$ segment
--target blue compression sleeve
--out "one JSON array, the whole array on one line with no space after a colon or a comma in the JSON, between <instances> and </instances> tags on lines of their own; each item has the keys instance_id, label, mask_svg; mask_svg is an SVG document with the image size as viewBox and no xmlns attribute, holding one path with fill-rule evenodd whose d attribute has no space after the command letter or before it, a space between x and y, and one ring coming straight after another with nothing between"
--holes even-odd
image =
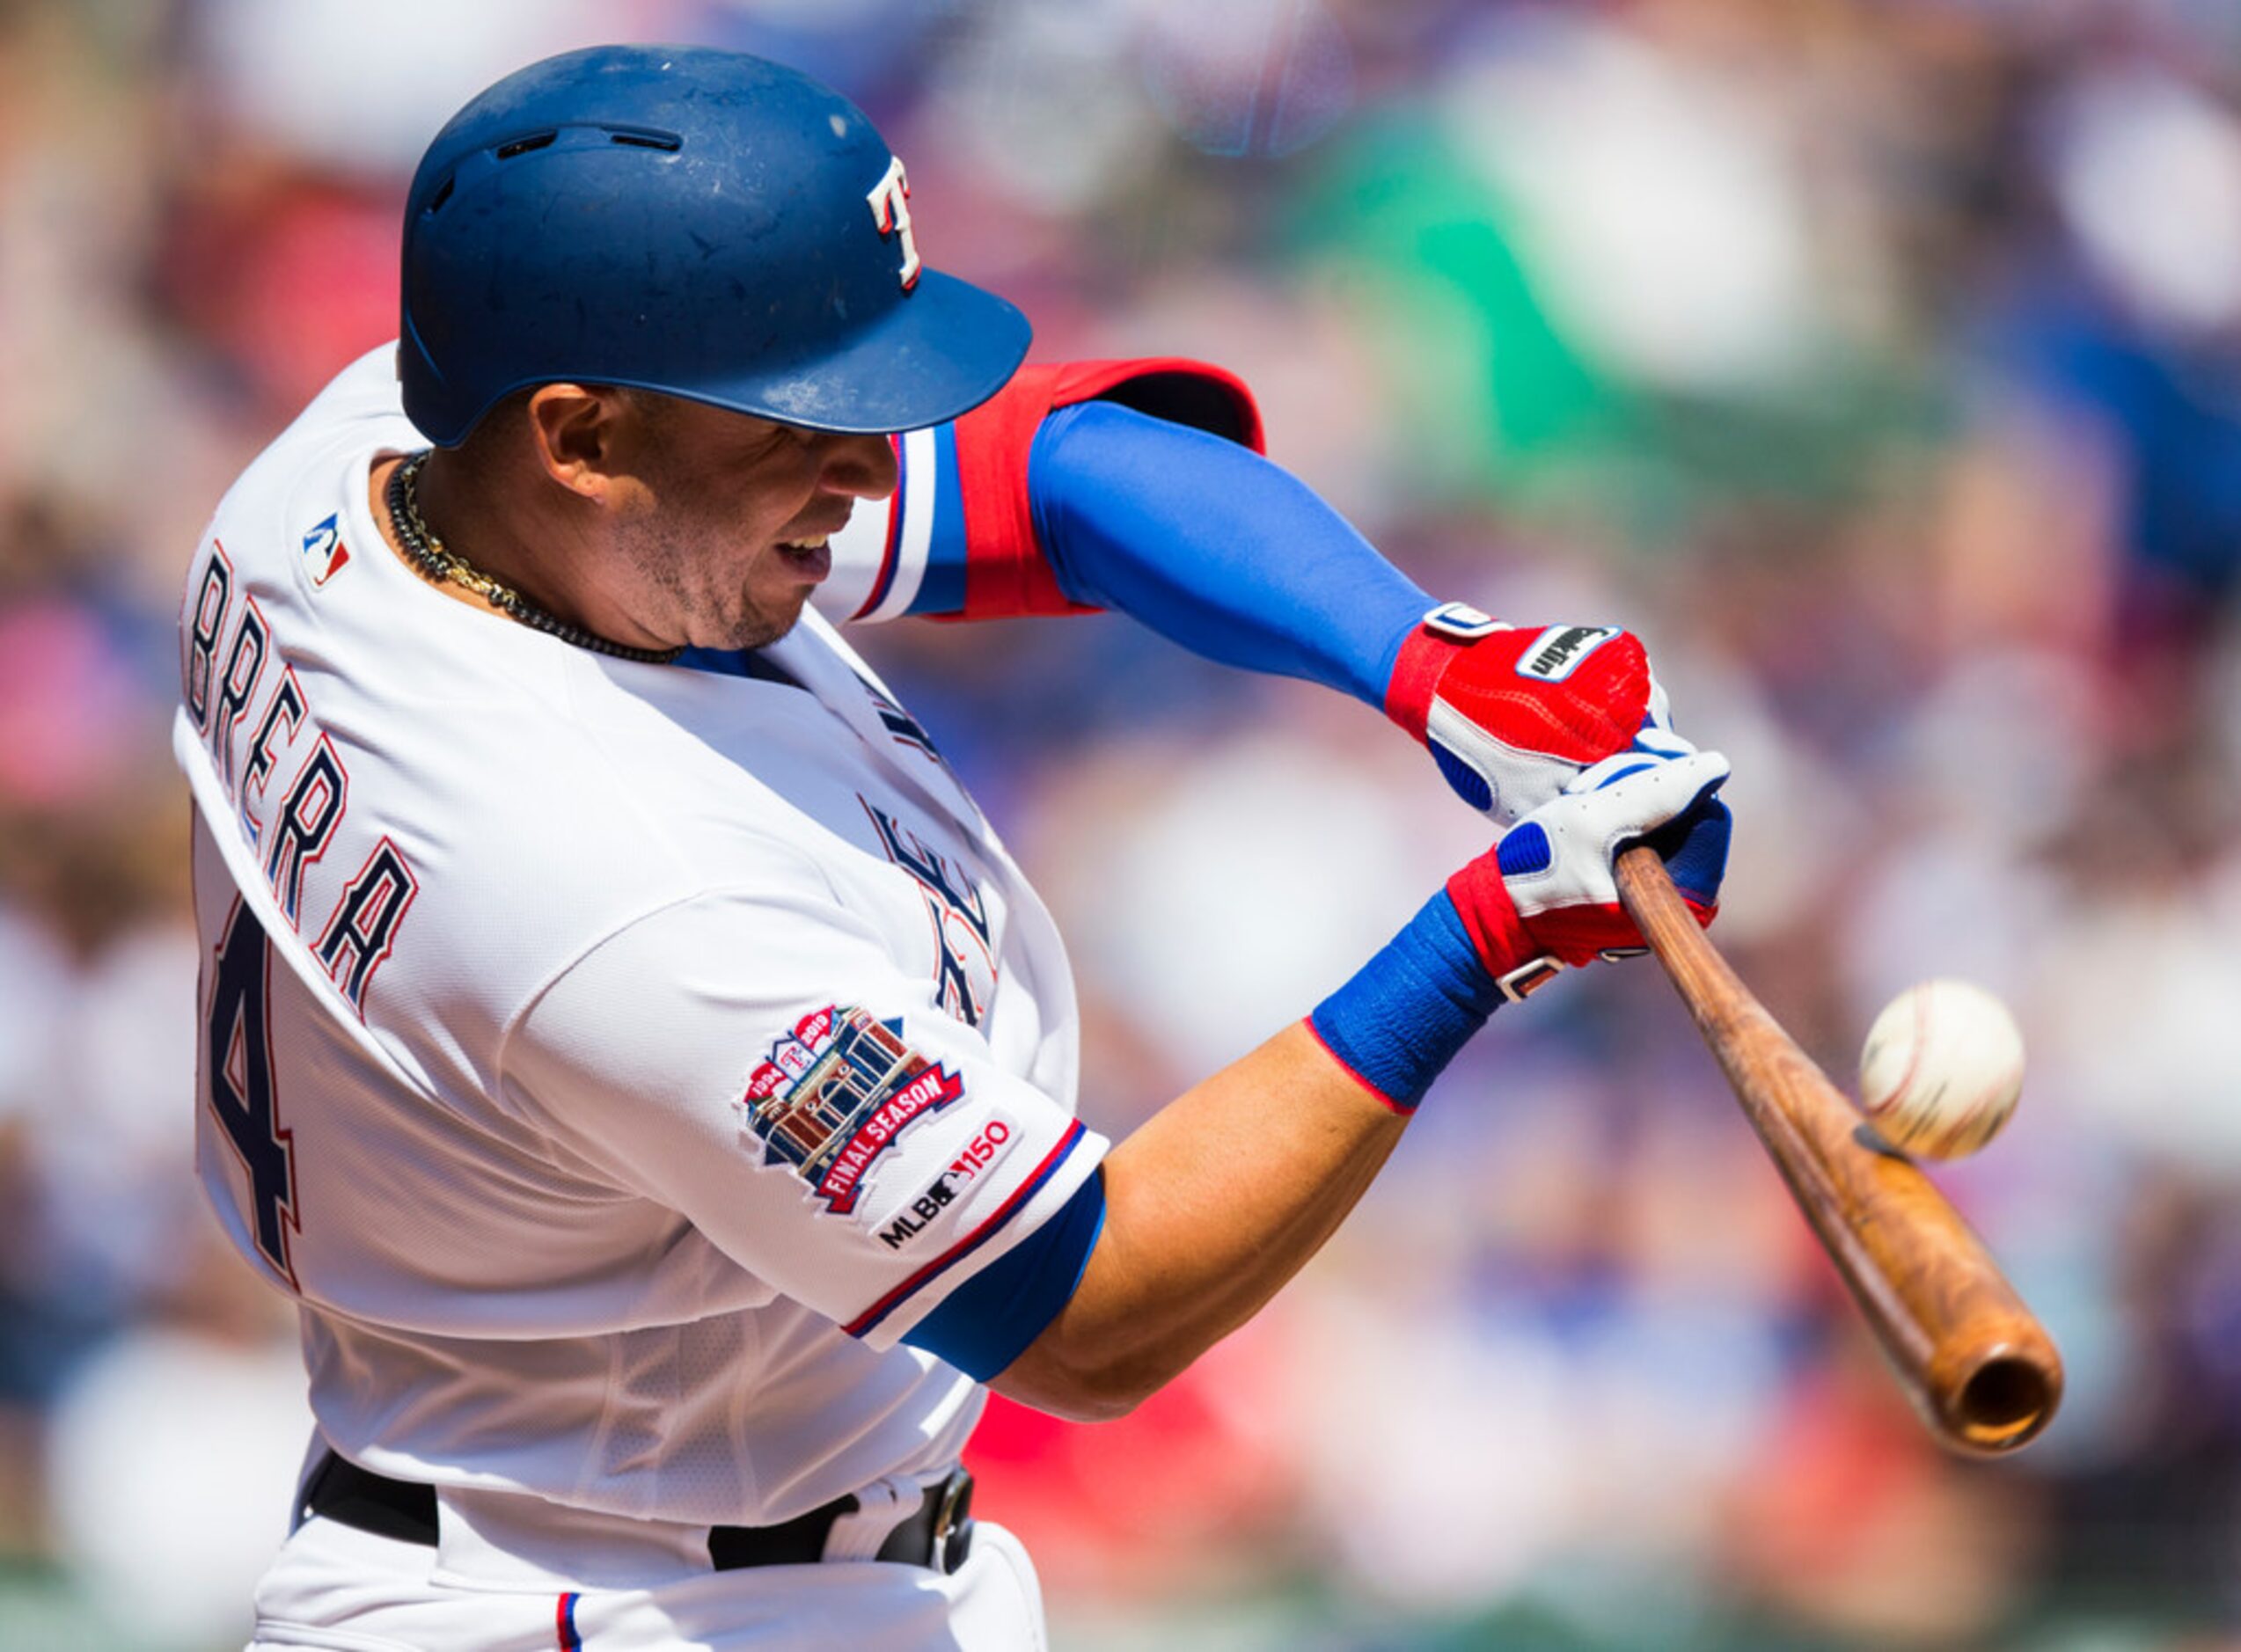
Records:
<instances>
[{"instance_id":1,"label":"blue compression sleeve","mask_svg":"<svg viewBox=\"0 0 2241 1652\"><path fill-rule=\"evenodd\" d=\"M1029 452L1029 493L1037 532L1062 588L1072 600L1117 609L1191 651L1227 665L1310 680L1350 694L1380 711L1402 641L1435 603L1301 482L1243 446L1109 402L1094 401L1058 409L1042 422Z\"/></svg>"},{"instance_id":2,"label":"blue compression sleeve","mask_svg":"<svg viewBox=\"0 0 2241 1652\"><path fill-rule=\"evenodd\" d=\"M934 1355L983 1382L1008 1367L1072 1299L1102 1227L1106 1212L1102 1166L1029 1238L956 1289L899 1340Z\"/></svg>"}]
</instances>

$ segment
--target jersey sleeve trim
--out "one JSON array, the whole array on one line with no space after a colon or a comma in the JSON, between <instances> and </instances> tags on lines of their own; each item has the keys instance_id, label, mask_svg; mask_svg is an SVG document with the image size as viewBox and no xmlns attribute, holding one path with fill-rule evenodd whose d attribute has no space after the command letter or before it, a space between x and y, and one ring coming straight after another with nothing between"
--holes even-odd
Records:
<instances>
[{"instance_id":1,"label":"jersey sleeve trim","mask_svg":"<svg viewBox=\"0 0 2241 1652\"><path fill-rule=\"evenodd\" d=\"M899 477L889 518L888 533L879 571L863 603L851 618L857 621L879 622L913 611L925 576L939 508L938 493L942 465L938 455L936 431L926 429L904 433L895 440Z\"/></svg>"},{"instance_id":2,"label":"jersey sleeve trim","mask_svg":"<svg viewBox=\"0 0 2241 1652\"><path fill-rule=\"evenodd\" d=\"M908 608L910 614L953 615L966 604L970 555L967 520L958 457L957 427L947 424L934 432L937 482L927 554L919 593Z\"/></svg>"},{"instance_id":3,"label":"jersey sleeve trim","mask_svg":"<svg viewBox=\"0 0 2241 1652\"><path fill-rule=\"evenodd\" d=\"M1076 601L1064 589L1036 529L1030 492L1029 454L1044 418L1057 409L1090 401L1115 400L1167 421L1195 428L1261 452L1264 439L1256 404L1242 381L1221 369L1178 358L1081 362L1025 368L1000 393L956 421L956 464L970 561L960 606L941 611L942 618L984 618L1097 611L1093 604Z\"/></svg>"},{"instance_id":4,"label":"jersey sleeve trim","mask_svg":"<svg viewBox=\"0 0 2241 1652\"><path fill-rule=\"evenodd\" d=\"M895 437L899 477L882 527L867 514L862 529L847 537L819 602L828 615L875 623L912 613L945 619L1094 612L1095 606L1069 596L1038 538L1036 512L1029 496L1030 450L1045 416L1056 409L1095 400L1111 400L1173 425L1197 429L1261 453L1264 439L1257 407L1244 382L1221 369L1177 357L1063 363L1025 368L997 395L956 421Z\"/></svg>"},{"instance_id":5,"label":"jersey sleeve trim","mask_svg":"<svg viewBox=\"0 0 2241 1652\"><path fill-rule=\"evenodd\" d=\"M938 1277L991 1241L1064 1166L1089 1133L1077 1119L1042 1161L992 1216L945 1254L915 1272L842 1327L848 1334L862 1338L882 1324L894 1311Z\"/></svg>"},{"instance_id":6,"label":"jersey sleeve trim","mask_svg":"<svg viewBox=\"0 0 2241 1652\"><path fill-rule=\"evenodd\" d=\"M904 1342L936 1355L983 1383L1008 1368L1059 1314L1078 1290L1107 1217L1104 1180L1101 1165L1036 1232L953 1290L901 1337Z\"/></svg>"}]
</instances>

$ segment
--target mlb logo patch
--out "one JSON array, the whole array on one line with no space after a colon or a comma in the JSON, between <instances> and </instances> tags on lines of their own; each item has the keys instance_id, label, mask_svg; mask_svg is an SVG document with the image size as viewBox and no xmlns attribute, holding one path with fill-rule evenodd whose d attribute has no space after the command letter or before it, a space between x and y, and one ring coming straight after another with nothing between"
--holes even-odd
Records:
<instances>
[{"instance_id":1,"label":"mlb logo patch","mask_svg":"<svg viewBox=\"0 0 2241 1652\"><path fill-rule=\"evenodd\" d=\"M322 587L350 561L351 554L339 535L339 515L331 515L303 536L302 550L313 587Z\"/></svg>"},{"instance_id":2,"label":"mlb logo patch","mask_svg":"<svg viewBox=\"0 0 2241 1652\"><path fill-rule=\"evenodd\" d=\"M1000 1115L993 1116L918 1197L893 1213L887 1225L878 1232L882 1244L890 1250L898 1250L907 1245L958 1198L962 1188L982 1176L1007 1156L1023 1133L1008 1119Z\"/></svg>"},{"instance_id":3,"label":"mlb logo patch","mask_svg":"<svg viewBox=\"0 0 2241 1652\"><path fill-rule=\"evenodd\" d=\"M854 1212L868 1170L909 1127L960 1098L962 1078L912 1050L902 1040L900 1019L881 1021L861 1009L828 1006L806 1015L777 1041L755 1069L740 1100L751 1127L765 1144L768 1158L791 1166L833 1214Z\"/></svg>"}]
</instances>

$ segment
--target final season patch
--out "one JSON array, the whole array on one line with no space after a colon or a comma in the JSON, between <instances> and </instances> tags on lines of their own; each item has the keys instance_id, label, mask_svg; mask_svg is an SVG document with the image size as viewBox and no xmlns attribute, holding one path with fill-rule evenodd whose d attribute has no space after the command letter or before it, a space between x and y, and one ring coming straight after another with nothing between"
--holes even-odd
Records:
<instances>
[{"instance_id":1,"label":"final season patch","mask_svg":"<svg viewBox=\"0 0 2241 1652\"><path fill-rule=\"evenodd\" d=\"M802 1018L791 1033L779 1039L751 1076L742 1100L751 1125L772 1155L792 1165L832 1212L846 1215L854 1211L868 1169L912 1123L956 1100L963 1093L962 1078L912 1050L902 1040L900 1019L881 1022L861 1009L826 1006Z\"/></svg>"}]
</instances>

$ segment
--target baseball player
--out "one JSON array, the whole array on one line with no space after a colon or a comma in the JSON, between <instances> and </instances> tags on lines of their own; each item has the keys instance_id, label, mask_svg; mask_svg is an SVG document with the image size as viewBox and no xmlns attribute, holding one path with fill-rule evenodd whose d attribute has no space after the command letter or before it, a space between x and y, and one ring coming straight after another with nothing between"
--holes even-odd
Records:
<instances>
[{"instance_id":1,"label":"baseball player","mask_svg":"<svg viewBox=\"0 0 2241 1652\"><path fill-rule=\"evenodd\" d=\"M1021 369L1029 328L1010 305L921 264L904 167L855 107L787 69L726 52L633 46L553 58L491 87L435 139L407 198L401 340L346 369L228 492L188 572L175 747L195 800L194 881L202 944L200 1173L232 1242L298 1308L316 1419L291 1534L257 1594L257 1646L1017 1648L1044 1640L1033 1568L1009 1535L971 1519L960 1456L989 1387L1073 1418L1119 1414L1257 1310L1347 1214L1437 1073L1490 1014L1569 966L1640 945L1610 881L1615 845L1648 837L1708 920L1725 859L1725 763L1673 735L1638 641L1603 625L1509 626L1424 595L1260 452L1251 397L1223 373L1178 361ZM830 622L1113 607L1219 661L1321 681L1375 705L1431 749L1449 783L1506 830L1325 1002L1114 1144L1075 1119L1078 1019L1052 919L923 729Z\"/></svg>"}]
</instances>

